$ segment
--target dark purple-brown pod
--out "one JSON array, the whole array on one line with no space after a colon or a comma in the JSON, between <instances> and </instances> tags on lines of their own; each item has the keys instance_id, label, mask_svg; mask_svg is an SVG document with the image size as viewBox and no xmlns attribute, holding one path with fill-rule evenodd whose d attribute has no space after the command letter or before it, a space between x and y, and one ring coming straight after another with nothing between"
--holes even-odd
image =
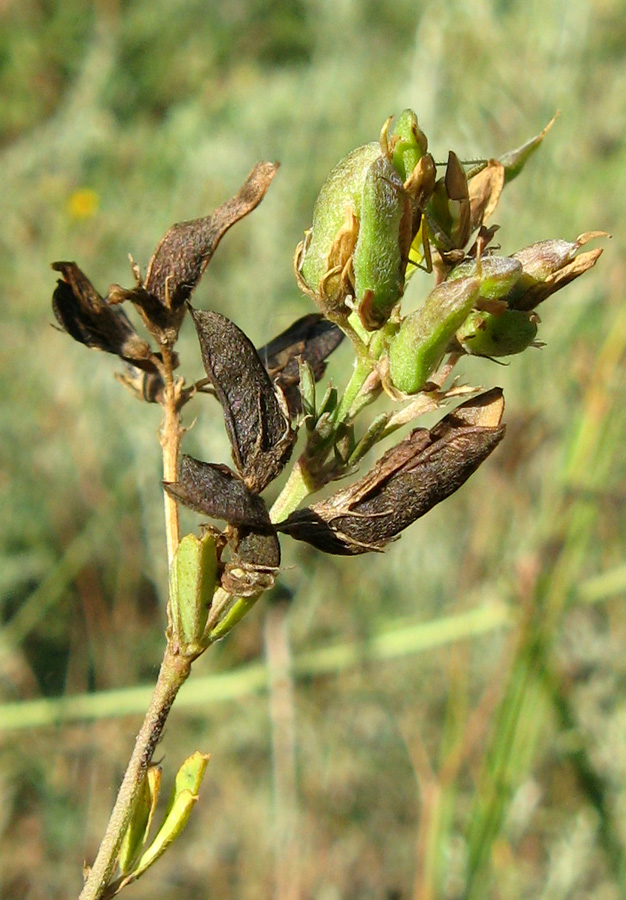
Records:
<instances>
[{"instance_id":1,"label":"dark purple-brown pod","mask_svg":"<svg viewBox=\"0 0 626 900\"><path fill-rule=\"evenodd\" d=\"M280 557L280 546L276 534L261 534L257 532L250 531L240 534L236 549L230 540L232 559L226 565L220 581L221 587L233 596L246 597L253 596L272 588L279 573Z\"/></svg>"},{"instance_id":2,"label":"dark purple-brown pod","mask_svg":"<svg viewBox=\"0 0 626 900\"><path fill-rule=\"evenodd\" d=\"M198 335L204 367L221 405L236 467L252 493L260 493L281 471L291 454L297 434L291 429L289 411L283 394L272 382L254 346L243 332L227 318L215 312L190 309Z\"/></svg>"},{"instance_id":3,"label":"dark purple-brown pod","mask_svg":"<svg viewBox=\"0 0 626 900\"><path fill-rule=\"evenodd\" d=\"M300 318L284 331L267 344L258 350L258 355L274 383L280 387L286 398L291 415L295 415L301 410L301 398L299 389L300 373L300 360L310 365L315 381L320 381L326 369L326 360L342 341L344 334L337 326L326 319L321 314L313 313Z\"/></svg>"},{"instance_id":4,"label":"dark purple-brown pod","mask_svg":"<svg viewBox=\"0 0 626 900\"><path fill-rule=\"evenodd\" d=\"M261 202L278 168L278 164L263 162L256 165L238 193L209 216L173 225L161 240L149 264L143 286L146 292L156 298L163 305L172 310L180 308L190 297L212 257L221 239L231 226L248 214Z\"/></svg>"},{"instance_id":5,"label":"dark purple-brown pod","mask_svg":"<svg viewBox=\"0 0 626 900\"><path fill-rule=\"evenodd\" d=\"M183 454L179 465L178 480L172 483L164 483L164 487L168 494L186 506L204 515L225 521L233 526L253 528L257 531L273 532L266 505L262 498L249 490L239 476L226 466L204 462Z\"/></svg>"},{"instance_id":6,"label":"dark purple-brown pod","mask_svg":"<svg viewBox=\"0 0 626 900\"><path fill-rule=\"evenodd\" d=\"M227 563L221 580L221 586L231 594L239 596L251 596L272 587L278 575L280 563L280 545L276 534L260 533L250 528L237 529L234 536L229 541L231 552L231 561Z\"/></svg>"},{"instance_id":7,"label":"dark purple-brown pod","mask_svg":"<svg viewBox=\"0 0 626 900\"><path fill-rule=\"evenodd\" d=\"M226 521L230 527L226 533L231 558L224 567L220 582L222 587L230 593L240 596L251 596L272 586L278 574L280 563L280 545L263 499L249 490L238 475L225 466L203 462L184 454L179 464L178 481L164 484L164 488L170 496L193 510L209 517Z\"/></svg>"},{"instance_id":8,"label":"dark purple-brown pod","mask_svg":"<svg viewBox=\"0 0 626 900\"><path fill-rule=\"evenodd\" d=\"M331 554L352 555L381 550L407 527L457 490L489 455L504 436L505 427L500 424L504 405L501 389L493 389L463 404L443 419L431 430L418 428L381 458L366 476L324 501L294 513L276 526L279 530Z\"/></svg>"},{"instance_id":9,"label":"dark purple-brown pod","mask_svg":"<svg viewBox=\"0 0 626 900\"><path fill-rule=\"evenodd\" d=\"M157 373L155 359L147 342L138 335L127 316L119 306L111 305L103 299L87 277L74 262L61 262L52 263L52 268L62 274L63 278L58 280L52 301L54 314L61 327L74 339L90 348L94 348L113 354L147 372Z\"/></svg>"}]
</instances>

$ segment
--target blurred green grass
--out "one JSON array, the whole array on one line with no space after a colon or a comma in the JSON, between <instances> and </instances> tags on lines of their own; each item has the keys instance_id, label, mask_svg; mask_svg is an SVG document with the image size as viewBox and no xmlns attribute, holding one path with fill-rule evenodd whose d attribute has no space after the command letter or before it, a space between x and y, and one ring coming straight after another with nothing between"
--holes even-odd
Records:
<instances>
[{"instance_id":1,"label":"blurred green grass","mask_svg":"<svg viewBox=\"0 0 626 900\"><path fill-rule=\"evenodd\" d=\"M281 170L261 208L226 236L195 298L230 315L260 344L309 308L292 283L291 258L325 174L348 149L375 136L387 115L414 106L438 160L452 147L467 158L501 153L535 133L560 109L559 121L525 173L506 191L497 216L506 253L537 239L602 228L615 234L595 270L545 305L541 335L548 346L502 367L471 359L461 369L466 379L506 388L508 440L462 491L415 526L380 559L335 560L286 543L284 581L294 598L283 614L294 664L338 644L353 662L302 670L285 697L269 675L270 696L253 691L215 705L211 679L266 659L271 676L273 638L266 603L197 666L198 696L174 715L163 742L166 776L196 747L213 754L201 800L185 840L133 889L136 896L187 897L259 898L288 880L294 898L610 898L624 895L626 745L624 571L624 267L626 7L618 0L460 4L242 0L230 3L7 0L0 8L0 167L3 185L0 228L3 354L0 362L2 701L16 703L89 693L88 719L1 733L0 894L9 898L56 898L78 893L82 858L92 858L139 720L120 698L120 716L97 711L98 694L152 683L161 654L165 580L156 409L143 409L112 379L112 360L86 351L51 328L52 259L75 259L103 291L111 281L130 285L129 252L144 268L157 241L172 222L207 213L234 192L258 159L280 159ZM384 634L433 627L492 604L495 617L508 608L513 625L386 659L368 651ZM204 458L228 461L228 447L213 407L202 408L186 446ZM290 843L284 838L293 814L279 774L293 767L297 783L297 816ZM344 348L331 368L340 385L351 362ZM181 352L195 352L188 333Z\"/></svg>"}]
</instances>

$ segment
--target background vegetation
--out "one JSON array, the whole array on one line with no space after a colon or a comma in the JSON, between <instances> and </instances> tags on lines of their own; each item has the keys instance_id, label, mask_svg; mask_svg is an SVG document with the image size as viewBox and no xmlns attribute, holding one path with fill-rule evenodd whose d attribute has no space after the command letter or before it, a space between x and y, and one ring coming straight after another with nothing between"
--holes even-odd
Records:
<instances>
[{"instance_id":1,"label":"background vegetation","mask_svg":"<svg viewBox=\"0 0 626 900\"><path fill-rule=\"evenodd\" d=\"M75 259L103 292L111 281L131 285L127 252L143 265L171 222L206 214L234 192L258 159L280 159L282 168L261 208L224 238L195 302L226 312L260 344L310 308L294 286L290 262L325 174L347 150L377 135L384 118L408 105L416 109L437 160L451 147L467 158L500 154L539 131L558 108L562 114L536 159L506 193L498 213L504 250L601 227L615 235L595 270L542 307L544 348L514 359L509 368L469 359L461 369L468 381L505 387L509 431L505 443L463 490L419 523L382 557L341 560L285 544L284 592L261 604L240 628L199 663L162 744L167 774L196 748L213 753L202 796L184 840L132 891L134 897L305 900L392 898L618 898L626 892L626 633L624 352L626 344L624 200L626 193L626 8L622 0L480 0L476 3L362 0L127 0L5 0L0 5L0 273L2 348L0 379L0 585L1 897L40 900L78 895L82 860L92 859L161 656L165 578L156 409L140 407L112 378L112 360L85 350L51 328L52 259ZM216 406L204 404L186 447L205 459L228 460L228 448ZM340 385L351 361L344 347L330 369ZM200 372L192 334L188 334L188 358ZM411 293L417 303L425 288L416 276Z\"/></svg>"}]
</instances>

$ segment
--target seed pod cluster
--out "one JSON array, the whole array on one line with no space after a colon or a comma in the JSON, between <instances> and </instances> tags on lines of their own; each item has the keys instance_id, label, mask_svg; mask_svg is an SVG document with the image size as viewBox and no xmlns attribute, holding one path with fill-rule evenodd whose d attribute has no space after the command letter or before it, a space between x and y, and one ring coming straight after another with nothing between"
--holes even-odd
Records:
<instances>
[{"instance_id":1,"label":"seed pod cluster","mask_svg":"<svg viewBox=\"0 0 626 900\"><path fill-rule=\"evenodd\" d=\"M393 132L388 135L389 120L382 129L380 141L366 144L351 152L333 169L321 190L315 205L312 228L296 252L296 272L301 288L314 298L326 316L342 323L350 313L350 303L355 306L364 327L371 332L383 326L402 297L410 248L419 230L423 208L432 192L435 180L435 164L427 151L427 139L419 127L413 110L404 110Z\"/></svg>"}]
</instances>

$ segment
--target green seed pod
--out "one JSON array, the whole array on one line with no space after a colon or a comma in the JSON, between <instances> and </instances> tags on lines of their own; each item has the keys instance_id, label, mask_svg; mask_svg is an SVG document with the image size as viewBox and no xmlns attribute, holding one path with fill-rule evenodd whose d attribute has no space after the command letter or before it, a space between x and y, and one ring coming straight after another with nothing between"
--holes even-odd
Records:
<instances>
[{"instance_id":1,"label":"green seed pod","mask_svg":"<svg viewBox=\"0 0 626 900\"><path fill-rule=\"evenodd\" d=\"M395 169L404 182L408 180L422 156L426 153L428 144L426 137L419 127L417 117L414 111L406 108L400 115L397 120L391 136L392 154L392 162Z\"/></svg>"},{"instance_id":2,"label":"green seed pod","mask_svg":"<svg viewBox=\"0 0 626 900\"><path fill-rule=\"evenodd\" d=\"M454 268L447 278L448 283L461 278L473 277L480 279L479 297L488 300L497 300L505 297L517 282L522 274L522 265L518 260L508 257L488 256L481 259L479 264L474 260L469 260L460 264Z\"/></svg>"},{"instance_id":3,"label":"green seed pod","mask_svg":"<svg viewBox=\"0 0 626 900\"><path fill-rule=\"evenodd\" d=\"M408 394L416 393L421 389L438 366L448 346L450 340L466 319L479 295L480 281L475 278L467 278L441 284L432 291L421 308L405 318L396 334L391 340L389 348L389 361L391 382L396 389Z\"/></svg>"},{"instance_id":4,"label":"green seed pod","mask_svg":"<svg viewBox=\"0 0 626 900\"><path fill-rule=\"evenodd\" d=\"M358 302L360 316L366 328L376 330L387 320L390 310L401 298L404 287L404 275L411 243L419 227L422 207L432 192L436 170L431 158L424 164L427 141L412 110L405 110L398 119L393 133L387 134L390 120L383 126L380 141L366 144L349 153L332 171L322 188L315 204L312 228L296 252L297 275L301 288L312 295L327 317L340 319L350 314L346 299L351 296Z\"/></svg>"},{"instance_id":5,"label":"green seed pod","mask_svg":"<svg viewBox=\"0 0 626 900\"><path fill-rule=\"evenodd\" d=\"M380 155L369 168L364 182L361 199L360 227L353 255L354 284L360 319L368 330L376 330L386 322L393 307L399 302L404 290L404 273L411 241L411 209L409 199L400 177L389 159Z\"/></svg>"},{"instance_id":6,"label":"green seed pod","mask_svg":"<svg viewBox=\"0 0 626 900\"><path fill-rule=\"evenodd\" d=\"M471 313L456 334L456 338L466 353L486 357L499 357L512 355L522 352L534 342L537 332L537 316L520 311L508 309L498 315L483 311L476 311Z\"/></svg>"},{"instance_id":7,"label":"green seed pod","mask_svg":"<svg viewBox=\"0 0 626 900\"><path fill-rule=\"evenodd\" d=\"M356 148L337 164L322 187L315 204L312 227L299 260L299 273L303 282L313 294L319 296L328 305L340 307L349 292L342 280L342 270L350 258L352 247L346 247L345 258L333 258L338 234L346 224L346 208L358 217L360 213L362 187L369 167L381 154L380 143L375 141ZM336 268L333 275L328 274Z\"/></svg>"},{"instance_id":8,"label":"green seed pod","mask_svg":"<svg viewBox=\"0 0 626 900\"><path fill-rule=\"evenodd\" d=\"M217 577L217 560L215 542L212 533L208 532L201 538L189 533L181 540L170 570L170 598L173 639L178 642L181 652L194 654L202 649L202 641Z\"/></svg>"}]
</instances>

